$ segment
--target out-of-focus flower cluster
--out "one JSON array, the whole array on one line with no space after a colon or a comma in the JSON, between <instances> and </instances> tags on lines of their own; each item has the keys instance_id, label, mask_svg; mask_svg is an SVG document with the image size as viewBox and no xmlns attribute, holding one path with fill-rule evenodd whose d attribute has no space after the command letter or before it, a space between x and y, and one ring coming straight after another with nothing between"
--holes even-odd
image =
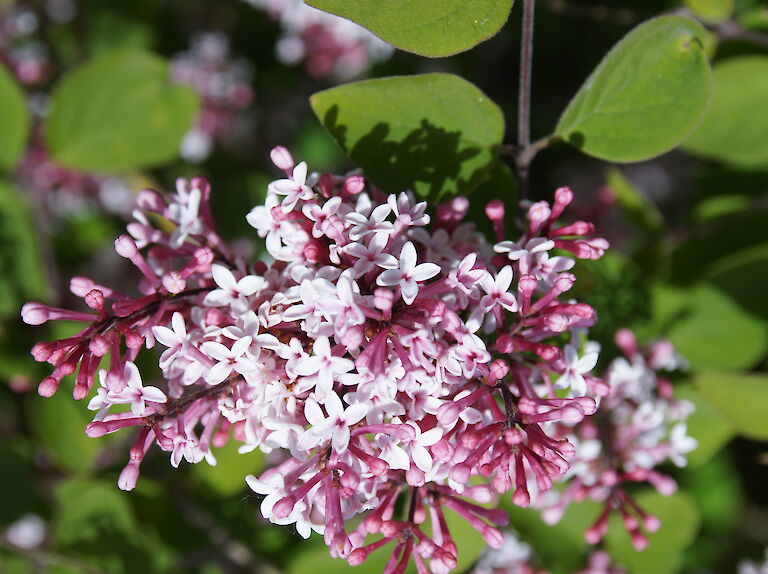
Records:
<instances>
[{"instance_id":1,"label":"out-of-focus flower cluster","mask_svg":"<svg viewBox=\"0 0 768 574\"><path fill-rule=\"evenodd\" d=\"M251 68L245 60L231 58L228 38L224 34L213 32L204 32L193 37L189 50L176 54L171 60L172 76L176 82L192 86L200 96L201 106L196 126L185 135L181 145L181 155L186 161L199 162L208 157L214 144L238 141L238 129L248 125L243 113L250 105L254 96L251 84Z\"/></svg>"},{"instance_id":2,"label":"out-of-focus flower cluster","mask_svg":"<svg viewBox=\"0 0 768 574\"><path fill-rule=\"evenodd\" d=\"M280 23L281 34L275 49L278 60L287 65L295 65L303 61L306 70L311 76L318 77L333 76L340 79L347 79L361 74L373 64L388 58L392 52L392 47L365 29L350 21L316 9L307 5L301 0L245 0L251 5L267 12L272 18Z\"/></svg>"},{"instance_id":3,"label":"out-of-focus flower cluster","mask_svg":"<svg viewBox=\"0 0 768 574\"><path fill-rule=\"evenodd\" d=\"M51 68L47 46L37 38L36 33L40 25L40 16L28 4L21 2L11 2L0 6L0 62L6 65L22 85L30 87L36 87L48 80L51 72Z\"/></svg>"},{"instance_id":4,"label":"out-of-focus flower cluster","mask_svg":"<svg viewBox=\"0 0 768 574\"><path fill-rule=\"evenodd\" d=\"M738 565L738 574L768 574L768 549L765 550L765 559L761 564L750 560L741 561Z\"/></svg>"},{"instance_id":5,"label":"out-of-focus flower cluster","mask_svg":"<svg viewBox=\"0 0 768 574\"><path fill-rule=\"evenodd\" d=\"M653 469L668 460L680 467L686 464L685 454L696 448L697 442L687 434L686 420L694 407L689 401L674 398L672 384L660 374L686 368L686 364L668 341L657 341L643 354L630 330L622 329L616 333L616 343L625 356L615 359L607 368L603 378L608 387L608 394L602 400L598 413L576 426L561 425L561 431L576 447L567 488L560 492L552 491L538 502L544 509L544 519L551 523L557 522L571 502L589 498L604 504L604 509L597 521L585 534L589 543L597 543L606 534L611 511L618 510L637 550L641 550L648 544L643 529L653 532L659 528L659 520L642 510L626 490L626 485L632 483L648 483L667 496L677 489L673 479Z\"/></svg>"},{"instance_id":6,"label":"out-of-focus flower cluster","mask_svg":"<svg viewBox=\"0 0 768 574\"><path fill-rule=\"evenodd\" d=\"M495 200L485 208L497 236L491 243L465 219L470 204L461 196L437 207L433 216L409 191L386 196L359 175L311 174L283 148L274 149L271 158L286 176L270 184L264 205L255 207L246 218L264 240L272 262L249 262L219 239L211 217L209 184L203 179L179 180L175 194L142 191L128 234L117 239L115 250L141 270L140 295L135 297L77 277L70 286L92 311L74 312L29 302L21 312L26 323L39 324L52 319L83 321L87 327L68 339L34 346L33 356L54 366L53 373L39 385L41 395L52 396L64 376L75 374L74 398L91 397L88 407L97 412L86 433L93 438L128 427L139 429L118 485L128 491L135 486L143 458L153 443L170 454L171 465L216 461L211 448L236 439L243 455L255 449L274 454L275 467L245 480L261 496L262 515L276 524L291 524L306 538L313 530L323 535L332 553L358 565L373 551L391 542L394 551L385 572L402 572L412 559L421 571L446 572L455 566L457 548L449 530L445 512L457 513L493 547L502 547L506 512L487 506L506 491L521 507L568 476L572 461L583 467L603 465L580 452L597 427L591 420L601 396L612 435L604 441L616 479L606 495L612 502L622 481L637 480L666 484L649 466L684 453L689 445L654 429L672 417L683 418L688 407L673 402L651 369L670 365L668 347L656 347L647 362L626 344L629 360L615 363L606 381L591 375L598 352L584 337L597 318L593 308L568 298L576 259L599 259L608 246L588 222L558 223L574 194L567 188L557 189L553 203L537 202L528 206L526 227L514 241L504 237L504 204ZM135 361L140 349L158 344L164 349L158 360L164 379L153 386L145 383ZM593 481L585 471L575 482L590 495L607 473L598 468ZM648 401L653 426L629 406L632 400Z\"/></svg>"}]
</instances>

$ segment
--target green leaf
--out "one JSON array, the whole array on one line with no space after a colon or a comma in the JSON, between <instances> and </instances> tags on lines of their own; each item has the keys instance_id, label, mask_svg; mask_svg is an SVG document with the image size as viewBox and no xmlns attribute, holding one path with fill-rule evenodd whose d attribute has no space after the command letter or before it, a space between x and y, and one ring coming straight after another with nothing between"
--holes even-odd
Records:
<instances>
[{"instance_id":1,"label":"green leaf","mask_svg":"<svg viewBox=\"0 0 768 574\"><path fill-rule=\"evenodd\" d=\"M548 571L558 574L572 574L582 567L589 547L584 539L584 534L600 515L601 506L590 500L571 504L560 521L552 525L546 523L542 520L540 511L530 508L521 508L512 504L510 495L503 495L499 502L510 514L510 526L520 535L520 539L530 544L542 566ZM552 544L552 540L557 540L557 544Z\"/></svg>"},{"instance_id":2,"label":"green leaf","mask_svg":"<svg viewBox=\"0 0 768 574\"><path fill-rule=\"evenodd\" d=\"M764 323L735 305L728 297L712 286L702 285L684 292L677 291L678 295L687 297L687 303L673 322L668 336L679 352L688 359L694 369L741 369L753 367L765 354L768 347L768 331ZM659 291L658 296L662 297L669 296Z\"/></svg>"},{"instance_id":3,"label":"green leaf","mask_svg":"<svg viewBox=\"0 0 768 574\"><path fill-rule=\"evenodd\" d=\"M501 110L473 85L459 77L447 74L427 74L416 76L399 76L352 83L313 94L310 100L314 112L334 139L376 185L389 192L397 192L411 188L419 195L435 198L447 193L468 193L478 186L497 160L496 147L503 141L504 121Z\"/></svg>"},{"instance_id":4,"label":"green leaf","mask_svg":"<svg viewBox=\"0 0 768 574\"><path fill-rule=\"evenodd\" d=\"M759 203L753 203L748 210L743 210L730 216L724 216L690 233L684 242L673 252L670 270L670 281L676 284L688 285L709 275L713 269L734 257L737 253L751 249L758 245L768 245L768 227L765 223L768 217L768 209L762 208Z\"/></svg>"},{"instance_id":5,"label":"green leaf","mask_svg":"<svg viewBox=\"0 0 768 574\"><path fill-rule=\"evenodd\" d=\"M697 467L707 462L725 446L735 434L733 425L708 401L698 393L689 385L684 385L676 389L676 397L690 401L696 406L694 411L687 420L687 433L698 441L697 448L686 456L690 467Z\"/></svg>"},{"instance_id":6,"label":"green leaf","mask_svg":"<svg viewBox=\"0 0 768 574\"><path fill-rule=\"evenodd\" d=\"M258 474L264 465L266 456L259 450L244 454L238 453L238 443L231 439L225 446L219 449L213 448L212 452L217 461L216 467L203 462L192 466L191 473L209 489L223 497L232 496L246 489L245 477L249 474Z\"/></svg>"},{"instance_id":7,"label":"green leaf","mask_svg":"<svg viewBox=\"0 0 768 574\"><path fill-rule=\"evenodd\" d=\"M661 527L657 532L648 534L649 546L641 552L634 550L627 532L622 523L620 516L616 513L612 516L611 525L605 539L606 548L617 563L625 566L634 574L652 573L657 574L671 574L679 572L683 559L683 552L694 540L699 529L701 519L696 504L687 493L680 491L668 497L663 496L653 491L639 493L635 498L640 507L661 520Z\"/></svg>"},{"instance_id":8,"label":"green leaf","mask_svg":"<svg viewBox=\"0 0 768 574\"><path fill-rule=\"evenodd\" d=\"M142 531L130 505L130 496L118 490L115 484L91 479L71 479L60 484L56 491L56 511L54 516L52 540L55 548L90 564L98 564L101 571L118 574L140 572L153 572L158 557L148 551L149 542Z\"/></svg>"},{"instance_id":9,"label":"green leaf","mask_svg":"<svg viewBox=\"0 0 768 574\"><path fill-rule=\"evenodd\" d=\"M0 170L11 170L17 163L25 147L29 130L29 116L23 91L18 85L13 77L4 66L0 64Z\"/></svg>"},{"instance_id":10,"label":"green leaf","mask_svg":"<svg viewBox=\"0 0 768 574\"><path fill-rule=\"evenodd\" d=\"M676 16L663 16L645 22L630 32L607 54L570 103L558 122L555 134L588 155L615 162L632 162L645 160L670 150L682 142L701 120L709 101L711 76L705 50L706 30L692 19Z\"/></svg>"},{"instance_id":11,"label":"green leaf","mask_svg":"<svg viewBox=\"0 0 768 574\"><path fill-rule=\"evenodd\" d=\"M92 412L85 410L85 404L75 401L62 389L52 397L46 398L30 395L27 404L29 424L34 435L53 459L59 468L73 472L83 472L91 468L102 446L99 440L86 437L85 428L92 418Z\"/></svg>"},{"instance_id":12,"label":"green leaf","mask_svg":"<svg viewBox=\"0 0 768 574\"><path fill-rule=\"evenodd\" d=\"M768 56L753 55L732 58L716 63L713 69L714 85L712 103L702 123L684 145L686 150L696 154L726 162L745 168L759 168L768 167L768 106L764 105L768 97Z\"/></svg>"},{"instance_id":13,"label":"green leaf","mask_svg":"<svg viewBox=\"0 0 768 574\"><path fill-rule=\"evenodd\" d=\"M768 440L768 376L764 375L737 373L721 373L711 372L702 374L694 380L694 384L699 393L721 412L725 416L741 435L757 440Z\"/></svg>"},{"instance_id":14,"label":"green leaf","mask_svg":"<svg viewBox=\"0 0 768 574\"><path fill-rule=\"evenodd\" d=\"M430 57L448 56L468 50L495 35L506 22L513 4L513 0L419 0L356 0L352 2L345 0L307 0L307 4L353 21L368 29L384 40L403 50Z\"/></svg>"},{"instance_id":15,"label":"green leaf","mask_svg":"<svg viewBox=\"0 0 768 574\"><path fill-rule=\"evenodd\" d=\"M707 276L710 281L728 295L744 309L768 321L768 298L766 298L764 286L768 283L768 245L760 245L744 250L720 261L713 265Z\"/></svg>"},{"instance_id":16,"label":"green leaf","mask_svg":"<svg viewBox=\"0 0 768 574\"><path fill-rule=\"evenodd\" d=\"M192 124L197 111L197 96L191 88L170 84L168 65L164 60L149 53L137 52L123 52L98 58L85 64L68 75L56 87L52 96L51 113L45 125L45 138L53 158L62 165L79 170L103 172L119 172L161 164L174 158L177 154L180 141Z\"/></svg>"},{"instance_id":17,"label":"green leaf","mask_svg":"<svg viewBox=\"0 0 768 574\"><path fill-rule=\"evenodd\" d=\"M663 224L663 219L656 205L649 199L647 195L624 176L620 170L613 168L606 172L606 182L611 189L618 205L631 220L643 229L654 232L659 231Z\"/></svg>"},{"instance_id":18,"label":"green leaf","mask_svg":"<svg viewBox=\"0 0 768 574\"><path fill-rule=\"evenodd\" d=\"M696 15L706 20L715 21L727 20L733 12L735 3L734 0L685 0L685 5Z\"/></svg>"},{"instance_id":19,"label":"green leaf","mask_svg":"<svg viewBox=\"0 0 768 574\"><path fill-rule=\"evenodd\" d=\"M0 180L0 244L10 246L14 248L0 250L0 317L17 316L21 305L28 299L45 299L49 293L48 281L42 265L37 242L36 227L26 201L15 188Z\"/></svg>"}]
</instances>

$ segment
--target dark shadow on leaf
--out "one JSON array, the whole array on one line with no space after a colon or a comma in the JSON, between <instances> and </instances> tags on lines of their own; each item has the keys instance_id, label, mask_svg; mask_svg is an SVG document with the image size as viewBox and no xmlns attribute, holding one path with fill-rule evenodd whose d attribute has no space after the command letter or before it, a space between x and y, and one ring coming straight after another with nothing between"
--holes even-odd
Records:
<instances>
[{"instance_id":1,"label":"dark shadow on leaf","mask_svg":"<svg viewBox=\"0 0 768 574\"><path fill-rule=\"evenodd\" d=\"M468 193L478 185L494 163L495 156L489 153L487 163L475 161L471 172L467 173L467 162L487 151L462 139L461 131L449 131L433 124L426 118L422 119L419 127L396 139L389 123L379 122L350 148L347 141L348 126L339 123L339 106L333 106L326 113L323 119L324 126L334 138L347 152L351 159L361 167L372 182L387 192L395 193L407 189L413 189L421 196L433 201L445 196Z\"/></svg>"}]
</instances>

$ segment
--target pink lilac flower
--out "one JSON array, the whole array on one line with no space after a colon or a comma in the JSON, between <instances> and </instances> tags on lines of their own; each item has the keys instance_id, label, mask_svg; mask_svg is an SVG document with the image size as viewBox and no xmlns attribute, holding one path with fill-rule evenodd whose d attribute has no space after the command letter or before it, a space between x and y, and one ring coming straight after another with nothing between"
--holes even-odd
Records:
<instances>
[{"instance_id":1,"label":"pink lilac flower","mask_svg":"<svg viewBox=\"0 0 768 574\"><path fill-rule=\"evenodd\" d=\"M644 531L655 532L660 524L657 518L642 510L625 488L628 483L647 483L664 495L672 494L677 487L671 478L654 469L668 459L678 466L686 465L685 454L696 448L696 440L687 435L685 421L694 408L690 402L673 397L672 385L652 365L660 365L675 369L685 364L681 359L673 359L676 355L669 342L657 342L643 355L632 332L623 328L616 335L616 343L626 356L615 359L609 366L603 378L609 386L597 414L574 425L560 423L561 433L576 446L569 484L561 493L551 491L539 501L546 522L557 522L570 503L588 498L604 504L603 512L586 533L586 541L595 544L606 534L611 511L618 511L636 549L644 549L648 542ZM581 360L593 364L590 353L577 360L573 350L570 362L576 366ZM577 367L566 369L565 377L583 376L573 372ZM584 375L588 387L589 375ZM659 354L664 354L664 359L660 361Z\"/></svg>"},{"instance_id":2,"label":"pink lilac flower","mask_svg":"<svg viewBox=\"0 0 768 574\"><path fill-rule=\"evenodd\" d=\"M246 61L232 57L228 40L224 34L213 32L203 32L194 36L188 50L175 54L171 59L171 70L173 81L189 85L199 94L201 107L196 124L182 139L180 154L186 161L201 162L209 156L215 144L220 143L228 144L243 143L245 132L242 128L249 124L246 112L254 97L251 85L252 69Z\"/></svg>"},{"instance_id":3,"label":"pink lilac flower","mask_svg":"<svg viewBox=\"0 0 768 574\"><path fill-rule=\"evenodd\" d=\"M279 21L281 28L281 34L275 49L278 60L287 65L295 65L303 62L306 70L311 76L318 77L334 76L340 79L346 79L359 75L376 62L388 59L393 48L365 29L350 21L316 9L299 0L245 0L253 6L266 12L274 20Z\"/></svg>"},{"instance_id":4,"label":"pink lilac flower","mask_svg":"<svg viewBox=\"0 0 768 574\"><path fill-rule=\"evenodd\" d=\"M468 202L455 199L438 208L434 219L410 191L389 195L361 180L361 174L313 174L282 147L270 155L285 177L269 184L264 205L253 208L247 219L266 243L272 261L253 261L239 255L217 235L210 209L210 186L205 180L179 181L174 193L141 192L136 220L115 247L139 269L138 295L124 294L79 277L71 290L85 301L87 311L69 311L31 302L21 311L25 321L72 320L86 324L80 332L64 340L35 345L32 356L54 368L38 389L45 397L55 393L65 376L75 374L75 398L87 397L100 364L104 366L103 384L92 405L99 412L85 430L92 438L132 427L136 435L118 485L125 490L135 486L143 459L153 445L170 454L171 464L215 462L213 448L234 439L243 453L258 449L271 454L274 466L246 483L263 498L262 515L276 524L294 524L301 534L321 533L332 554L357 565L376 549L388 544L393 554L385 573L402 572L412 560L422 572L444 573L457 565L457 548L445 516L456 513L494 547L504 546L505 511L487 505L503 494L522 507L545 497L555 483L570 477L572 465L590 465L578 451L601 396L605 405L608 384L588 372L597 350L584 340L597 315L591 307L565 297L577 278L548 264L554 256L565 259L564 270L579 258L597 258L607 246L588 225L562 225L557 221L573 195L567 188L558 189L552 207L542 201L529 207L527 226L513 242L546 246L547 258L535 256L524 263L497 253L503 237L503 206L493 202L487 210L497 231L496 244L489 241L465 218ZM633 447L635 436L615 436L626 455L618 480L656 480L659 475L631 455L642 452L654 462L677 456L689 447L678 429L669 444ZM125 375L141 352L158 342L163 401ZM115 395L136 408L113 413L108 406ZM154 228L152 213L172 222L176 229ZM618 401L613 416L630 417ZM659 361L669 363L669 351L659 348ZM628 383L630 392L650 394Z\"/></svg>"}]
</instances>

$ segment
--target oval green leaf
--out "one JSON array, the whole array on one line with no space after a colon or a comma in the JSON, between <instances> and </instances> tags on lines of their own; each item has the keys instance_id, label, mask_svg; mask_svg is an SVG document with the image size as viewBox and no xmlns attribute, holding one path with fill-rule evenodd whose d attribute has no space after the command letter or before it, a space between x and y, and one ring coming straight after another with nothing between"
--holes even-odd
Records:
<instances>
[{"instance_id":1,"label":"oval green leaf","mask_svg":"<svg viewBox=\"0 0 768 574\"><path fill-rule=\"evenodd\" d=\"M735 434L733 426L728 419L689 385L683 385L676 389L676 397L687 400L694 404L695 409L686 422L689 435L697 440L697 448L686 455L689 466L696 468L707 462L725 446Z\"/></svg>"},{"instance_id":2,"label":"oval green leaf","mask_svg":"<svg viewBox=\"0 0 768 574\"><path fill-rule=\"evenodd\" d=\"M161 164L175 157L182 137L192 124L197 111L197 96L191 88L170 84L168 66L165 61L149 53L139 52L123 52L102 57L87 63L70 74L57 86L52 97L51 113L45 125L45 138L53 158L62 165L79 170L103 172L119 172Z\"/></svg>"},{"instance_id":3,"label":"oval green leaf","mask_svg":"<svg viewBox=\"0 0 768 574\"><path fill-rule=\"evenodd\" d=\"M743 56L724 60L713 67L714 88L711 106L702 123L685 144L685 149L697 154L747 168L768 168L768 74L768 56Z\"/></svg>"},{"instance_id":4,"label":"oval green leaf","mask_svg":"<svg viewBox=\"0 0 768 574\"><path fill-rule=\"evenodd\" d=\"M92 468L103 445L85 435L85 427L92 418L82 404L77 403L62 390L50 398L30 396L27 405L30 424L32 433L50 456L58 468L72 472L85 472Z\"/></svg>"},{"instance_id":5,"label":"oval green leaf","mask_svg":"<svg viewBox=\"0 0 768 574\"><path fill-rule=\"evenodd\" d=\"M449 74L427 74L416 76L399 76L352 83L314 94L310 99L313 110L333 138L376 185L389 192L397 192L412 188L418 195L436 198L447 193L468 193L480 184L497 159L497 146L501 144L504 132L504 120L501 110L476 87L463 79Z\"/></svg>"},{"instance_id":6,"label":"oval green leaf","mask_svg":"<svg viewBox=\"0 0 768 574\"><path fill-rule=\"evenodd\" d=\"M707 107L710 95L711 74L704 47L707 33L701 25L690 19L677 16L663 16L643 23L628 34L607 54L570 103L558 122L555 134L588 155L614 162L634 162L648 159L668 151L681 143L699 123Z\"/></svg>"},{"instance_id":7,"label":"oval green leaf","mask_svg":"<svg viewBox=\"0 0 768 574\"><path fill-rule=\"evenodd\" d=\"M734 370L751 368L765 356L768 345L768 330L762 321L741 309L726 295L710 285L702 285L684 292L687 304L682 308L672 324L668 336L677 349L691 364L694 369L713 369Z\"/></svg>"},{"instance_id":8,"label":"oval green leaf","mask_svg":"<svg viewBox=\"0 0 768 574\"><path fill-rule=\"evenodd\" d=\"M0 64L0 170L10 170L15 166L23 151L26 143L29 130L29 117L24 94L13 77L4 66Z\"/></svg>"},{"instance_id":9,"label":"oval green leaf","mask_svg":"<svg viewBox=\"0 0 768 574\"><path fill-rule=\"evenodd\" d=\"M735 0L685 0L685 5L697 16L710 21L718 21L727 20L734 11L735 4Z\"/></svg>"},{"instance_id":10,"label":"oval green leaf","mask_svg":"<svg viewBox=\"0 0 768 574\"><path fill-rule=\"evenodd\" d=\"M513 4L513 0L419 0L356 0L352 2L345 0L309 0L305 3L314 7L348 19L366 28L387 42L403 50L430 57L444 57L468 50L495 35L506 22Z\"/></svg>"},{"instance_id":11,"label":"oval green leaf","mask_svg":"<svg viewBox=\"0 0 768 574\"><path fill-rule=\"evenodd\" d=\"M764 375L737 373L719 373L712 372L702 374L693 381L698 392L724 415L741 435L757 440L768 440L768 376Z\"/></svg>"}]
</instances>

